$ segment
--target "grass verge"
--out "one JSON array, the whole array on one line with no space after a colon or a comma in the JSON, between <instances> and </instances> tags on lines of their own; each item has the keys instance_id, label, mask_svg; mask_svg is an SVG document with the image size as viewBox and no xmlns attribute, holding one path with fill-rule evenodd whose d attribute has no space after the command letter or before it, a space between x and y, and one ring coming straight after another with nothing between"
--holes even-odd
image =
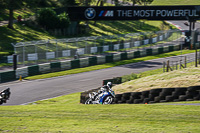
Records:
<instances>
[{"instance_id":1,"label":"grass verge","mask_svg":"<svg viewBox=\"0 0 200 133\"><path fill-rule=\"evenodd\" d=\"M133 92L142 91L159 88L163 88L182 87L187 87L191 86L200 85L200 79L199 81L200 73L200 67L196 67L192 66L190 67L178 70L175 70L170 72L162 73L162 71L159 72L159 69L154 71L155 72L145 72L144 75L141 73L142 77L141 75L142 78L135 79L113 87L113 89L116 93Z\"/></svg>"},{"instance_id":2,"label":"grass verge","mask_svg":"<svg viewBox=\"0 0 200 133\"><path fill-rule=\"evenodd\" d=\"M49 78L59 76L74 74L78 73L91 71L96 70L108 68L112 67L126 64L139 62L149 60L161 58L167 57L180 55L182 53L179 51L173 51L175 52L171 52L157 55L144 57L131 59L129 60L125 60L111 63L101 64L103 65L98 65L82 68L73 69L64 71L57 72L53 73L49 73L40 75L37 75L24 78L28 80L40 79ZM182 54L192 53L195 51L193 50L184 50L183 49Z\"/></svg>"},{"instance_id":3,"label":"grass verge","mask_svg":"<svg viewBox=\"0 0 200 133\"><path fill-rule=\"evenodd\" d=\"M43 101L39 101L34 104L30 105L8 106L2 106L0 109L1 116L0 127L1 132L57 132L74 132L72 133L81 132L96 132L101 133L106 132L111 133L122 132L120 133L131 132L139 132L158 133L163 132L167 133L184 132L188 132L197 133L200 131L199 122L200 115L199 110L200 110L200 106L192 106L170 105L149 104L147 105L143 104L137 105L132 104L108 105L85 105L79 104L80 93L73 94L47 100ZM194 103L200 103L199 101Z\"/></svg>"}]
</instances>

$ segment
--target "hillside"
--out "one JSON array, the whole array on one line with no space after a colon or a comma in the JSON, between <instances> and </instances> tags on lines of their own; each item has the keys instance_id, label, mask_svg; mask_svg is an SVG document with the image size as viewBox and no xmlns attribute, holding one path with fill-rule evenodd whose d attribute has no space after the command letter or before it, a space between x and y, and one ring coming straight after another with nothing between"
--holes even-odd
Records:
<instances>
[{"instance_id":1,"label":"hillside","mask_svg":"<svg viewBox=\"0 0 200 133\"><path fill-rule=\"evenodd\" d=\"M167 73L157 74L150 76L145 77L133 80L113 87L114 91L118 94L119 93L130 92L134 92L147 90L159 88L163 88L178 87L185 87L197 85L200 85L200 67L187 67L189 68L178 70L172 71Z\"/></svg>"}]
</instances>

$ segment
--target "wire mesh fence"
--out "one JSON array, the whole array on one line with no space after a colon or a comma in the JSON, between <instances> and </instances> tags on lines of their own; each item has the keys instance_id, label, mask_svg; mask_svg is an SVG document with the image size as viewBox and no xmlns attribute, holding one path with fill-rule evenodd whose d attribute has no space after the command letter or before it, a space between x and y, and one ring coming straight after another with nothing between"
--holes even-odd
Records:
<instances>
[{"instance_id":1,"label":"wire mesh fence","mask_svg":"<svg viewBox=\"0 0 200 133\"><path fill-rule=\"evenodd\" d=\"M48 62L52 62L60 60L65 60L74 58L76 55L81 56L87 56L91 55L100 54L110 51L128 51L136 49L143 49L149 47L153 47L169 45L180 44L183 39L181 35L182 35L180 30L170 30L166 31L151 32L139 33L133 33L116 35L108 36L94 36L88 37L70 38L60 39L44 40L24 42L20 42L15 44L13 44L15 52L18 56L18 64L29 65L43 63Z\"/></svg>"},{"instance_id":2,"label":"wire mesh fence","mask_svg":"<svg viewBox=\"0 0 200 133\"><path fill-rule=\"evenodd\" d=\"M181 57L177 60L168 60L163 62L163 72L167 72L175 70L178 70L192 66L198 66L196 65L200 64L200 49L199 52L194 53L191 57L191 55L189 56L190 55L186 56L179 56Z\"/></svg>"}]
</instances>

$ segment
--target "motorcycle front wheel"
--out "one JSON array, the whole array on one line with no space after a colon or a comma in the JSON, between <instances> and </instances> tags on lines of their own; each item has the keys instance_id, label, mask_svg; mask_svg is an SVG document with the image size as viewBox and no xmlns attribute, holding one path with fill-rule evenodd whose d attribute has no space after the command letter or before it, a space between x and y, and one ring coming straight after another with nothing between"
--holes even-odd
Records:
<instances>
[{"instance_id":1,"label":"motorcycle front wheel","mask_svg":"<svg viewBox=\"0 0 200 133\"><path fill-rule=\"evenodd\" d=\"M113 100L113 97L111 96L107 96L103 102L103 104L112 104Z\"/></svg>"},{"instance_id":2,"label":"motorcycle front wheel","mask_svg":"<svg viewBox=\"0 0 200 133\"><path fill-rule=\"evenodd\" d=\"M93 104L92 101L92 99L90 98L87 100L86 100L85 104Z\"/></svg>"}]
</instances>

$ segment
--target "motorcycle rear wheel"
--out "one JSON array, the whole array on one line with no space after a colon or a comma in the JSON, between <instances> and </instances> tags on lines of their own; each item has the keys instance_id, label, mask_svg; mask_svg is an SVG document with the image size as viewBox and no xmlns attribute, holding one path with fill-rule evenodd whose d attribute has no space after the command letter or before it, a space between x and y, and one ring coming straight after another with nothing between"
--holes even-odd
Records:
<instances>
[{"instance_id":1,"label":"motorcycle rear wheel","mask_svg":"<svg viewBox=\"0 0 200 133\"><path fill-rule=\"evenodd\" d=\"M92 101L92 99L90 98L86 100L85 104L93 104Z\"/></svg>"},{"instance_id":2,"label":"motorcycle rear wheel","mask_svg":"<svg viewBox=\"0 0 200 133\"><path fill-rule=\"evenodd\" d=\"M111 96L107 96L103 102L103 104L112 104L113 100L113 97Z\"/></svg>"}]
</instances>

